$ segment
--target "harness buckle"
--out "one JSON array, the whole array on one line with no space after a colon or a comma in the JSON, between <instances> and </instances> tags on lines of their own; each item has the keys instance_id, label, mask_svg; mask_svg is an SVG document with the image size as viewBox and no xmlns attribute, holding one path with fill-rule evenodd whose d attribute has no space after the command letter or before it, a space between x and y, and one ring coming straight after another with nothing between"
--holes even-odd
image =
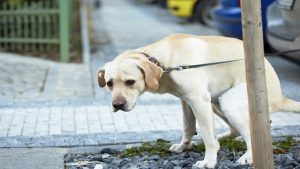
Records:
<instances>
[{"instance_id":1,"label":"harness buckle","mask_svg":"<svg viewBox=\"0 0 300 169\"><path fill-rule=\"evenodd\" d=\"M158 65L159 62L153 57L150 56L148 59L149 61L157 65Z\"/></svg>"}]
</instances>

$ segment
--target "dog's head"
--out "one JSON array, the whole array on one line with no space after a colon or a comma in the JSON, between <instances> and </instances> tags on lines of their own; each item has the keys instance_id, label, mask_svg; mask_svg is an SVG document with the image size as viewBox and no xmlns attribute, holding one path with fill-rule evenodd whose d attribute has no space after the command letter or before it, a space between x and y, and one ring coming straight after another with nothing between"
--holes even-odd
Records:
<instances>
[{"instance_id":1,"label":"dog's head","mask_svg":"<svg viewBox=\"0 0 300 169\"><path fill-rule=\"evenodd\" d=\"M106 64L98 70L97 79L98 77L98 83L100 87L105 87L111 92L112 96L112 104L114 112L119 110L128 111L132 110L135 106L137 97L146 91L146 90L155 91L159 88L159 81L162 75L163 71L161 68L149 61L145 57L138 53L134 52L127 52L117 57L115 60Z\"/></svg>"}]
</instances>

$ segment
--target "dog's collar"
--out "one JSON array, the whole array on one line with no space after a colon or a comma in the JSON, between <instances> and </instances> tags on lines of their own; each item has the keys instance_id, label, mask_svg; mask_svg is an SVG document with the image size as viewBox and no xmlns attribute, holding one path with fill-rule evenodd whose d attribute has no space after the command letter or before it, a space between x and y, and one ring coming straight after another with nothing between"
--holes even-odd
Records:
<instances>
[{"instance_id":1,"label":"dog's collar","mask_svg":"<svg viewBox=\"0 0 300 169\"><path fill-rule=\"evenodd\" d=\"M167 68L161 65L159 61L155 58L151 56L146 53L142 52L139 53L143 54L147 59L148 57L148 60L161 68L162 68L163 72L169 72L172 71L168 69L170 68Z\"/></svg>"},{"instance_id":2,"label":"dog's collar","mask_svg":"<svg viewBox=\"0 0 300 169\"><path fill-rule=\"evenodd\" d=\"M139 52L142 54L146 57L147 57L149 61L160 67L163 67L156 58L152 57L149 55L143 52Z\"/></svg>"},{"instance_id":3,"label":"dog's collar","mask_svg":"<svg viewBox=\"0 0 300 169\"><path fill-rule=\"evenodd\" d=\"M162 68L163 72L168 73L166 72L170 72L174 70L181 71L187 69L203 67L208 66L219 64L227 63L232 62L244 60L245 59L228 60L230 61L215 62L202 64L190 65L183 65L175 67L165 67L161 65L159 61L155 58L143 52L139 52L142 54L146 57L148 58L148 60L161 68Z\"/></svg>"}]
</instances>

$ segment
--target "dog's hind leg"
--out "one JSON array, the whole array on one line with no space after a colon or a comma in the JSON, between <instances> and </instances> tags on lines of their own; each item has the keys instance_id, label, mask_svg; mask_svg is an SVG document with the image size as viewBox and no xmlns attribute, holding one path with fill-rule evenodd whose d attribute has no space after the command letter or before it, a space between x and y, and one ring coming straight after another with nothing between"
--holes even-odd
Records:
<instances>
[{"instance_id":1,"label":"dog's hind leg","mask_svg":"<svg viewBox=\"0 0 300 169\"><path fill-rule=\"evenodd\" d=\"M229 130L223 133L217 135L218 140L220 140L230 138L230 139L235 138L241 135L239 133L233 126L232 127L225 116L224 111L223 113L220 107L219 102L214 102L212 103L212 107L213 109L215 114L216 114L229 126Z\"/></svg>"},{"instance_id":2,"label":"dog's hind leg","mask_svg":"<svg viewBox=\"0 0 300 169\"><path fill-rule=\"evenodd\" d=\"M249 163L247 164L252 164L253 161L252 154L251 140L249 124L249 116L248 109L247 92L246 83L242 83L230 89L221 96L219 98L220 107L231 126L239 132L246 143L247 146L247 150L245 154L237 160L237 163L244 164Z\"/></svg>"},{"instance_id":3,"label":"dog's hind leg","mask_svg":"<svg viewBox=\"0 0 300 169\"><path fill-rule=\"evenodd\" d=\"M192 148L195 144L192 140L193 135L195 135L196 131L196 120L192 110L188 104L183 101L182 100L183 118L183 136L181 142L178 144L174 144L170 147L170 151L174 152L179 153Z\"/></svg>"}]
</instances>

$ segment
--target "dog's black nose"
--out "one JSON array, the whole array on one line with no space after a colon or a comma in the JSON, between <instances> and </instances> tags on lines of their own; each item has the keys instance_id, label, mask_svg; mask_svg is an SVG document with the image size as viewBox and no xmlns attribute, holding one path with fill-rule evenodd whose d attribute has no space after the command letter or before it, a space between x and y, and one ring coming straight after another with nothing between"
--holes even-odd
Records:
<instances>
[{"instance_id":1,"label":"dog's black nose","mask_svg":"<svg viewBox=\"0 0 300 169\"><path fill-rule=\"evenodd\" d=\"M123 108L125 104L123 103L119 103L121 104L113 104L113 107L118 110L122 109Z\"/></svg>"},{"instance_id":2,"label":"dog's black nose","mask_svg":"<svg viewBox=\"0 0 300 169\"><path fill-rule=\"evenodd\" d=\"M125 103L126 105L125 101L116 101L114 102L113 102L112 106L113 104L113 106L116 110L120 110L124 109Z\"/></svg>"}]
</instances>

